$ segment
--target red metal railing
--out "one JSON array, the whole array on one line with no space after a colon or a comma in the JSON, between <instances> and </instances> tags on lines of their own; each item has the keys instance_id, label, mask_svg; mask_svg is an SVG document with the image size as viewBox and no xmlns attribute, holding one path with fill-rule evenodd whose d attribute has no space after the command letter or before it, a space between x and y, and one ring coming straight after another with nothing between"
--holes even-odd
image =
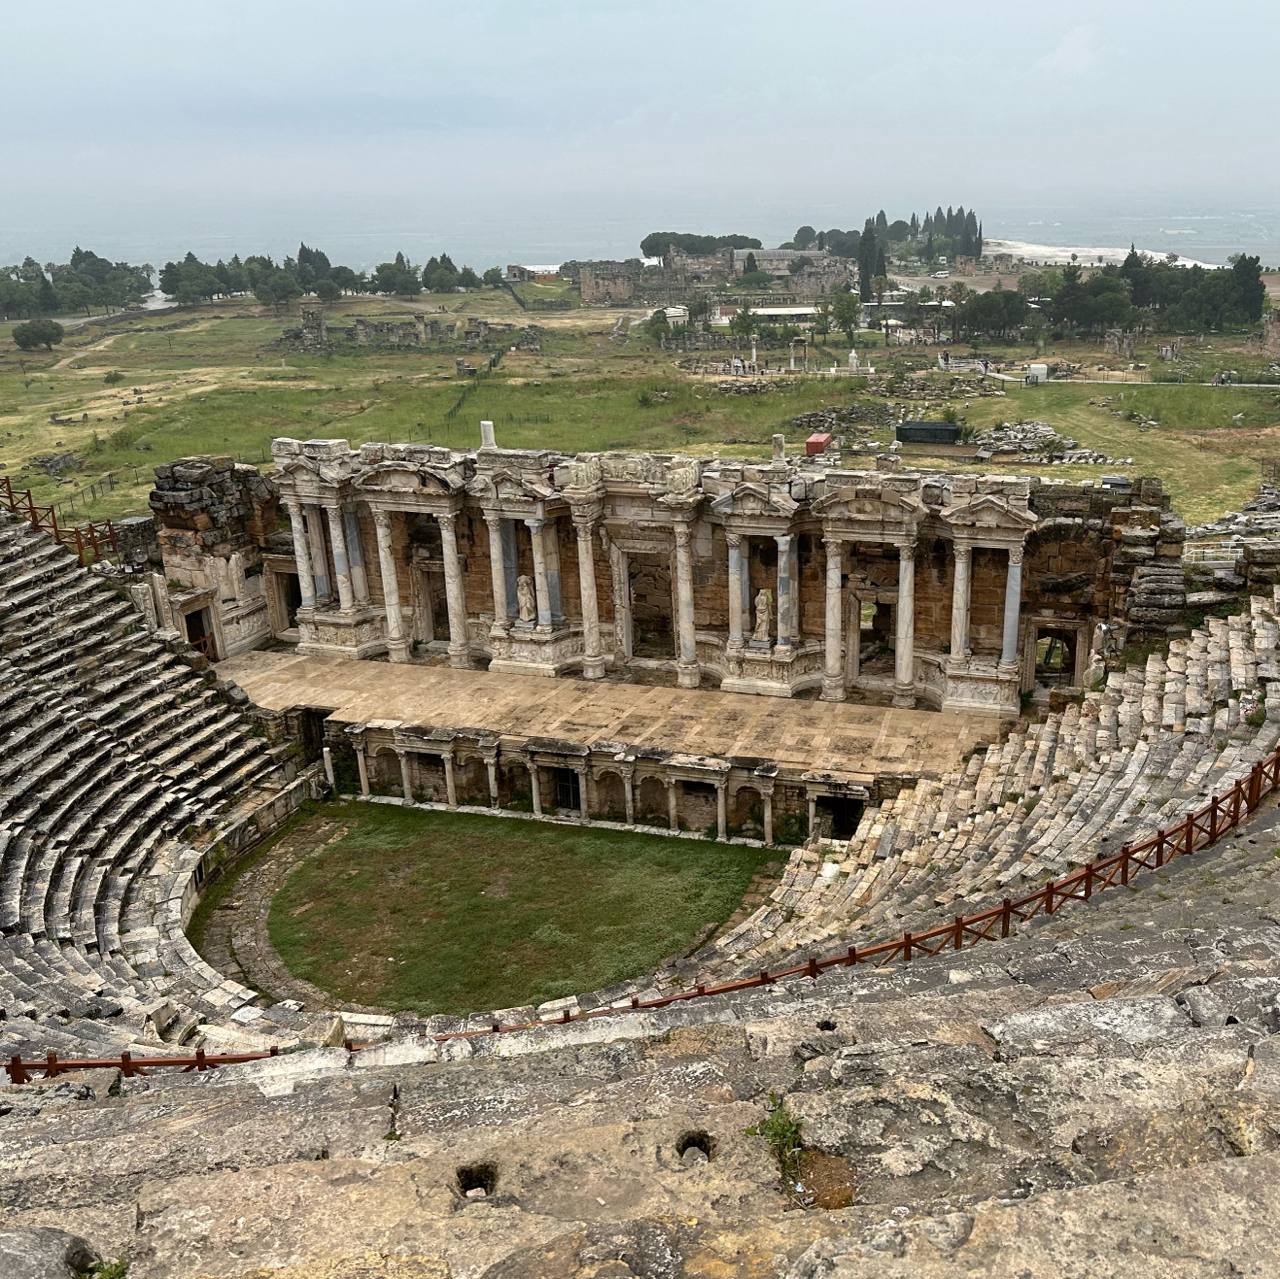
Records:
<instances>
[{"instance_id":1,"label":"red metal railing","mask_svg":"<svg viewBox=\"0 0 1280 1279\"><path fill-rule=\"evenodd\" d=\"M1056 912L1069 901L1087 901L1108 888L1128 886L1138 873L1161 868L1175 857L1189 855L1212 844L1255 812L1263 798L1280 788L1280 748L1276 749L1230 788L1176 823L1057 879L1051 880L1031 893L968 916L956 916L950 921L920 933L905 932L895 938L866 946L852 945L826 956L810 955L803 963L723 983L699 986L653 999L631 998L629 1010L659 1009L681 1002L753 989L794 977L816 979L824 970L870 963L879 967L1007 938L1019 923ZM172 1057L60 1060L51 1052L41 1061L25 1061L14 1055L5 1066L11 1082L26 1083L35 1075L47 1077L73 1070L118 1066L127 1077L162 1067L202 1070L277 1055L274 1047L270 1052ZM496 1021L486 1028L434 1035L436 1042L526 1030L613 1015L628 1008L608 1007L572 1013L566 1008L557 1020L504 1025ZM362 1046L348 1042L345 1046L353 1052Z\"/></svg>"},{"instance_id":2,"label":"red metal railing","mask_svg":"<svg viewBox=\"0 0 1280 1279\"><path fill-rule=\"evenodd\" d=\"M67 529L59 527L55 505L37 505L30 490L15 490L10 477L0 477L0 506L28 522L34 529L49 533L56 542L75 551L82 566L86 563L86 554L91 552L94 560L119 553L116 533L112 521L94 521Z\"/></svg>"}]
</instances>

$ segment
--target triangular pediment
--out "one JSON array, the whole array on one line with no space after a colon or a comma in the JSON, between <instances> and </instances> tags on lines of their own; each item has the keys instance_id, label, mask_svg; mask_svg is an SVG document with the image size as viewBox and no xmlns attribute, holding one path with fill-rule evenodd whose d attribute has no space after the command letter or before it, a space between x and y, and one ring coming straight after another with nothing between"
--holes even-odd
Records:
<instances>
[{"instance_id":1,"label":"triangular pediment","mask_svg":"<svg viewBox=\"0 0 1280 1279\"><path fill-rule=\"evenodd\" d=\"M814 503L813 510L827 520L842 520L868 524L887 524L895 526L913 526L925 514L925 509L918 497L888 489L872 490L845 488L827 494Z\"/></svg>"},{"instance_id":2,"label":"triangular pediment","mask_svg":"<svg viewBox=\"0 0 1280 1279\"><path fill-rule=\"evenodd\" d=\"M1037 517L1029 511L1012 505L1005 500L990 494L981 494L966 502L945 508L941 513L943 520L954 527L1013 531L1021 533L1037 524Z\"/></svg>"},{"instance_id":3,"label":"triangular pediment","mask_svg":"<svg viewBox=\"0 0 1280 1279\"><path fill-rule=\"evenodd\" d=\"M733 490L718 497L710 505L718 514L744 516L771 516L789 519L800 506L788 493L778 490L772 490L767 486L752 482L746 482L736 486Z\"/></svg>"},{"instance_id":4,"label":"triangular pediment","mask_svg":"<svg viewBox=\"0 0 1280 1279\"><path fill-rule=\"evenodd\" d=\"M461 486L453 476L439 472L434 469L398 461L389 461L372 466L358 473L353 480L354 488L365 493L393 493L404 494L449 495Z\"/></svg>"}]
</instances>

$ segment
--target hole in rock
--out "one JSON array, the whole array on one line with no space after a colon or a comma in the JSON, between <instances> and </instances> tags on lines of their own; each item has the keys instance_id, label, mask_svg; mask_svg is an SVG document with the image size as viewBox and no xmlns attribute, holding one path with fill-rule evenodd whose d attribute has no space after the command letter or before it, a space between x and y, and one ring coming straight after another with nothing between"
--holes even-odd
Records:
<instances>
[{"instance_id":1,"label":"hole in rock","mask_svg":"<svg viewBox=\"0 0 1280 1279\"><path fill-rule=\"evenodd\" d=\"M699 1152L708 1161L713 1157L715 1148L715 1141L705 1130L690 1130L681 1134L676 1143L676 1152L683 1162L701 1162L696 1155L690 1156L690 1151Z\"/></svg>"},{"instance_id":2,"label":"hole in rock","mask_svg":"<svg viewBox=\"0 0 1280 1279\"><path fill-rule=\"evenodd\" d=\"M828 1018L817 1021L817 1027L820 1031L829 1032L837 1030L837 1022Z\"/></svg>"},{"instance_id":3,"label":"hole in rock","mask_svg":"<svg viewBox=\"0 0 1280 1279\"><path fill-rule=\"evenodd\" d=\"M457 1169L456 1175L459 1192L465 1197L474 1198L490 1197L496 1189L497 1171L496 1165L486 1162L472 1165L462 1166Z\"/></svg>"}]
</instances>

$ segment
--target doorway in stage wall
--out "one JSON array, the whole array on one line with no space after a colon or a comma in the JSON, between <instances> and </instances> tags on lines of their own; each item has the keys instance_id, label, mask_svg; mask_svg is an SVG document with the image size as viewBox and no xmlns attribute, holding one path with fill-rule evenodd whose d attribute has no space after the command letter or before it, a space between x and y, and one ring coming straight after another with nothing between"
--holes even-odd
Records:
<instances>
[{"instance_id":1,"label":"doorway in stage wall","mask_svg":"<svg viewBox=\"0 0 1280 1279\"><path fill-rule=\"evenodd\" d=\"M187 639L191 646L206 657L211 662L216 662L218 658L215 634L213 628L212 620L208 607L188 612L184 618Z\"/></svg>"},{"instance_id":2,"label":"doorway in stage wall","mask_svg":"<svg viewBox=\"0 0 1280 1279\"><path fill-rule=\"evenodd\" d=\"M628 556L627 581L631 608L632 656L645 658L670 659L674 657L674 629L673 622L675 607L670 556L658 553L633 553Z\"/></svg>"}]
</instances>

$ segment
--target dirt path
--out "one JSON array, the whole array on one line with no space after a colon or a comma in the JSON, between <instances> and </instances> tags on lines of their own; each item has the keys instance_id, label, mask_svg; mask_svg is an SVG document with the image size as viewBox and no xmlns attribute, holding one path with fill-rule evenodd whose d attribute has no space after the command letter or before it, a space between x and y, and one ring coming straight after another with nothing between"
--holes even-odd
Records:
<instances>
[{"instance_id":1,"label":"dirt path","mask_svg":"<svg viewBox=\"0 0 1280 1279\"><path fill-rule=\"evenodd\" d=\"M52 370L62 370L70 367L78 360L90 354L109 348L121 334L113 333L102 338L53 363Z\"/></svg>"}]
</instances>

